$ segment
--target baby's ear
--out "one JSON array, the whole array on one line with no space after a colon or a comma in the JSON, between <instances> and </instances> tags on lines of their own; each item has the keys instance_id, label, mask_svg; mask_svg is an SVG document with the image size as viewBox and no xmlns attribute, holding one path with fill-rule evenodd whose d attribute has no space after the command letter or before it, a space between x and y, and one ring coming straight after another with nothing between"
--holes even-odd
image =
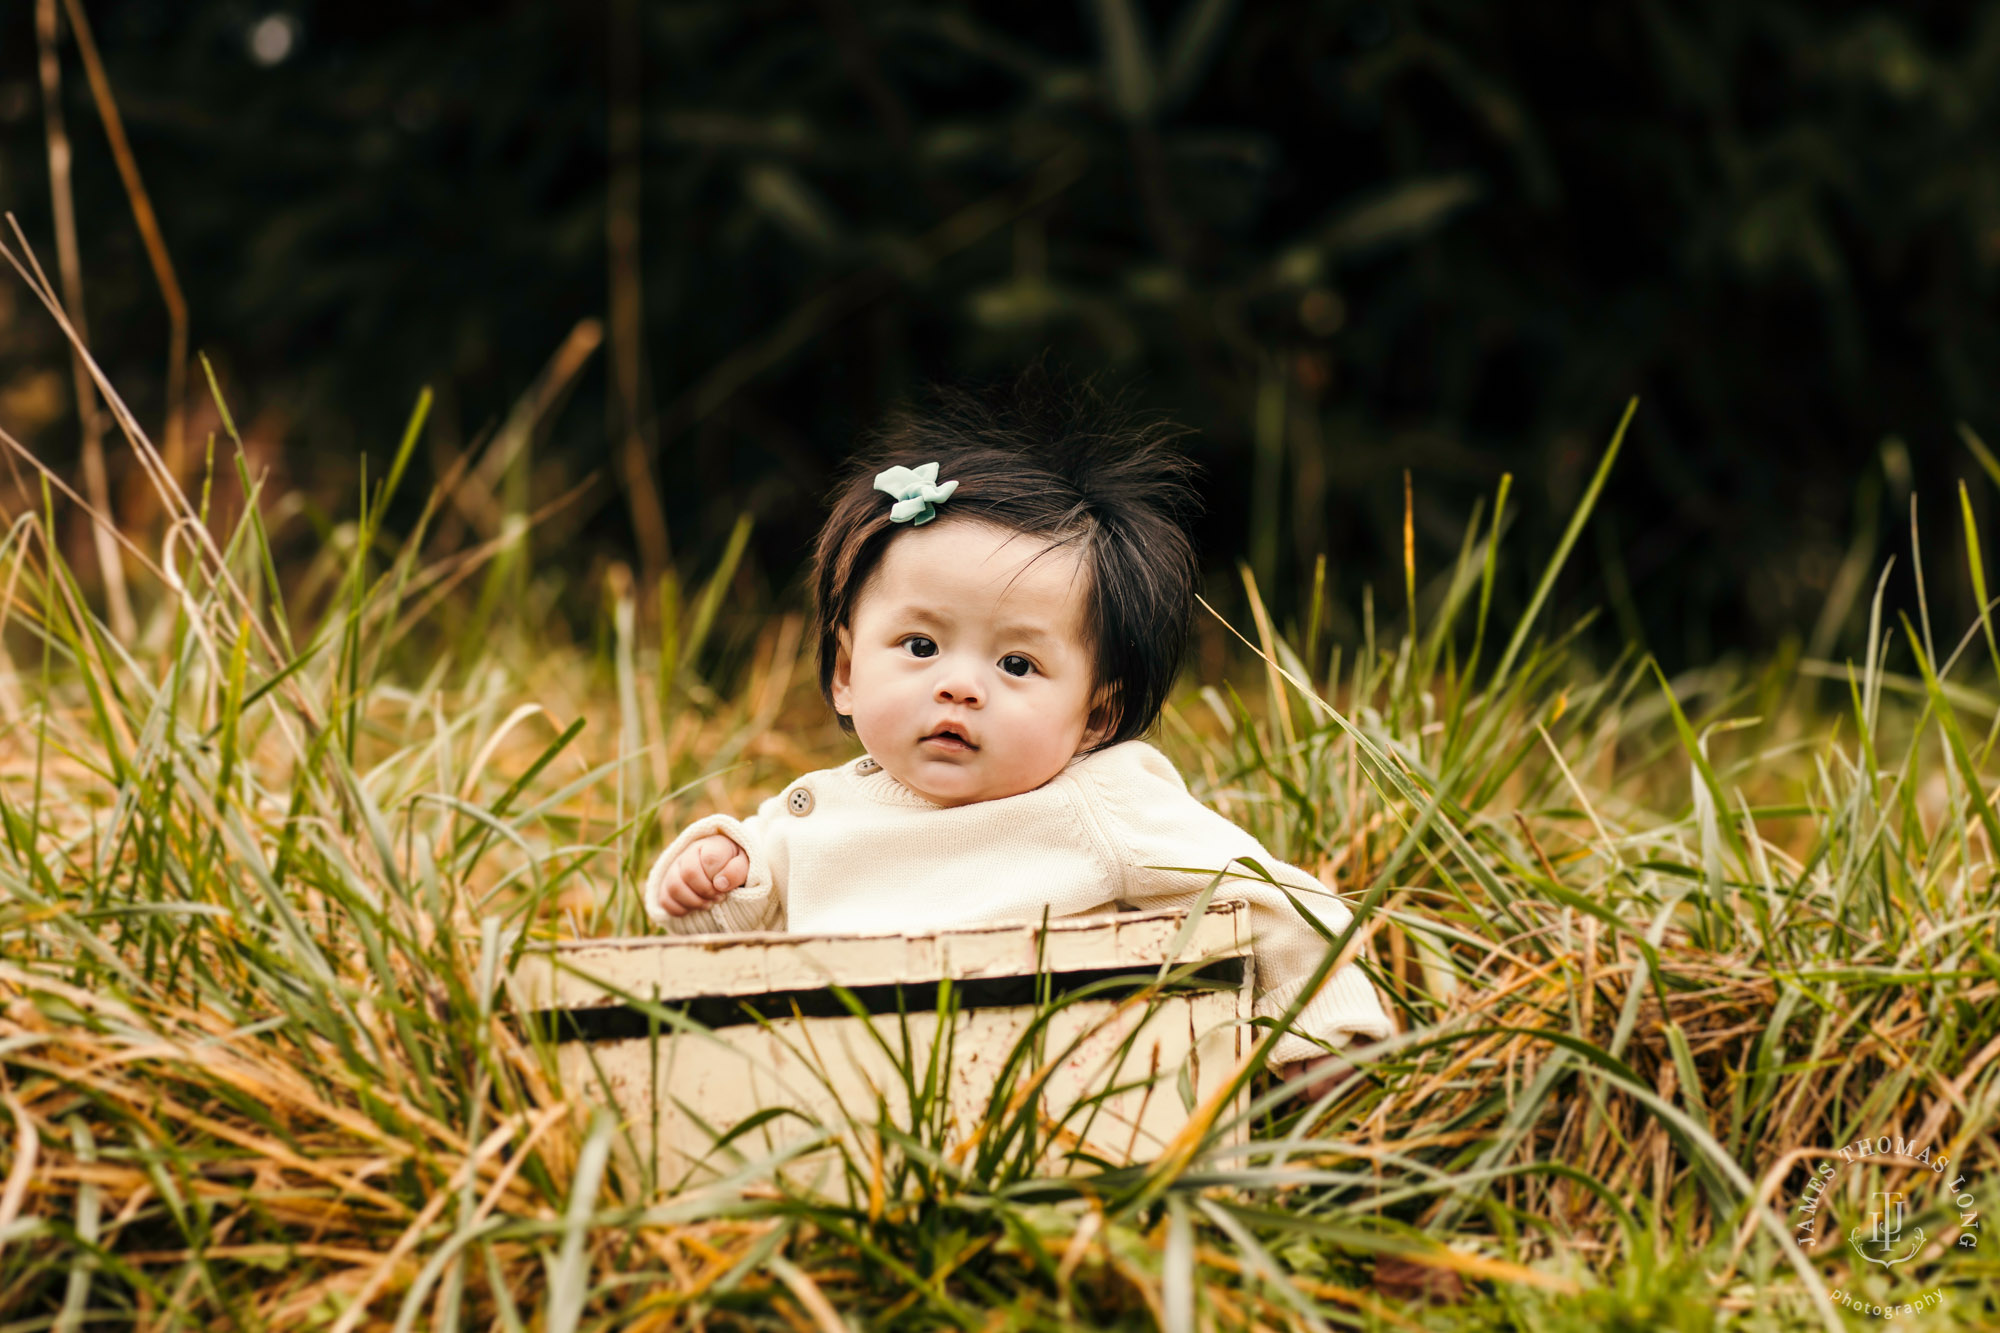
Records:
<instances>
[{"instance_id":1,"label":"baby's ear","mask_svg":"<svg viewBox=\"0 0 2000 1333\"><path fill-rule=\"evenodd\" d=\"M837 644L834 666L831 678L831 695L834 711L843 716L851 716L853 712L851 685L852 654L851 647L851 632L847 626L838 626L835 631Z\"/></svg>"},{"instance_id":2,"label":"baby's ear","mask_svg":"<svg viewBox=\"0 0 2000 1333\"><path fill-rule=\"evenodd\" d=\"M1083 737L1083 749L1090 749L1099 745L1117 730L1121 714L1118 691L1116 686L1109 685L1099 688L1093 701L1086 723L1086 730Z\"/></svg>"}]
</instances>

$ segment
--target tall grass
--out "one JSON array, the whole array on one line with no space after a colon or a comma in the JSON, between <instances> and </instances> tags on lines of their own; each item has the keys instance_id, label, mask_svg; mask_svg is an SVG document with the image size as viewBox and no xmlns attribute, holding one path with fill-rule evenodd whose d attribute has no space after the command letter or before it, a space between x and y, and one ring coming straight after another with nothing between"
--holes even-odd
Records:
<instances>
[{"instance_id":1,"label":"tall grass","mask_svg":"<svg viewBox=\"0 0 2000 1333\"><path fill-rule=\"evenodd\" d=\"M160 550L137 551L143 626L131 642L111 635L57 546L57 491L9 514L0 548L0 1198L0 1329L173 1328L1241 1327L1838 1327L1824 1292L1943 1284L1966 1327L2000 1298L1988 1248L1931 1250L1893 1277L1856 1271L1851 1252L1791 1245L1790 1202L1819 1153L1879 1133L1925 1139L1977 1171L1992 1161L2000 1017L1990 760L2000 721L1991 625L1885 624L1881 589L1858 660L1665 677L1638 654L1592 669L1541 618L1618 440L1515 625L1491 617L1507 485L1445 570L1420 570L1406 545L1401 619L1367 606L1362 642L1328 642L1320 592L1289 618L1266 607L1249 575L1235 681L1190 681L1161 736L1205 798L1355 901L1369 967L1405 1028L1340 1089L1308 1105L1260 1075L1242 1143L1218 1103L1156 1164L1046 1177L1035 1132L945 1162L924 1093L906 1122L835 1126L876 1155L860 1198L816 1194L755 1153L679 1189L620 1165L617 1123L505 1014L502 974L534 940L642 931L634 882L663 835L704 808L741 805L845 751L812 697L797 615L731 607L743 529L717 568L642 605L614 572L597 643L564 643L541 614L560 585L531 566L524 511L485 547L439 551L429 535L443 490L404 534L384 524L424 422L421 402L390 466L303 574L280 568L265 495L230 429ZM1463 1304L1420 1309L1369 1287L1379 1255L1455 1270L1470 1284ZM1861 1217L1869 1176L1843 1177L1842 1217ZM1924 1202L1923 1225L1949 1237L1958 1221ZM1985 585L1969 507L1964 518L1974 584Z\"/></svg>"}]
</instances>

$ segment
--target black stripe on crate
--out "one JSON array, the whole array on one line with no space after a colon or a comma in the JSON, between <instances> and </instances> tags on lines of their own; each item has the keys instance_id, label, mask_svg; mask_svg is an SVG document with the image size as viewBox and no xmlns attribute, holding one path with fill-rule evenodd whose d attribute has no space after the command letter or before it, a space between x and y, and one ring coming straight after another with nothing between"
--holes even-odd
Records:
<instances>
[{"instance_id":1,"label":"black stripe on crate","mask_svg":"<svg viewBox=\"0 0 2000 1333\"><path fill-rule=\"evenodd\" d=\"M1127 968L1106 968L1033 976L962 979L953 982L954 1003L960 1011L1033 1005L1044 982L1052 998L1065 996L1097 983L1122 982L1102 989L1093 998L1120 999L1153 986L1157 972L1136 973ZM662 1003L662 1007L706 1028L717 1029L791 1017L822 1018L850 1016L852 1012L830 989L815 988L736 996L710 996ZM645 1037L655 1030L671 1034L673 1026L626 1004L570 1010L544 1010L526 1018L555 1041L602 1041ZM938 983L905 982L848 987L848 992L869 1014L922 1013L937 1011ZM1168 991L1238 989L1244 980L1244 960L1240 957L1211 961L1170 985Z\"/></svg>"}]
</instances>

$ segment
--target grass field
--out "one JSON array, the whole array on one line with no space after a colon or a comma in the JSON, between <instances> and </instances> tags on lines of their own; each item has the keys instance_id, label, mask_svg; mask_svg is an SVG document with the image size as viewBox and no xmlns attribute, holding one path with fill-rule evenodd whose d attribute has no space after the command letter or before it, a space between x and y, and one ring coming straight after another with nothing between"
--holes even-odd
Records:
<instances>
[{"instance_id":1,"label":"grass field","mask_svg":"<svg viewBox=\"0 0 2000 1333\"><path fill-rule=\"evenodd\" d=\"M1358 905L1377 982L1405 1028L1355 1081L1309 1107L1258 1081L1251 1146L1220 1151L1222 1130L1154 1167L1036 1179L1030 1153L954 1162L929 1151L925 1126L857 1126L880 1197L863 1206L803 1194L766 1162L667 1187L620 1168L613 1123L506 1022L498 975L533 939L643 931L634 882L672 829L853 753L816 698L796 612L739 597L742 544L640 606L625 575L582 589L534 559L525 513L488 545L444 550L431 536L452 477L406 533L382 523L423 424L420 408L390 472L306 560L277 569L299 518L242 469L228 431L192 494L167 493L173 536L131 534L137 640L114 640L51 539L62 497L7 515L0 563L0 1329L347 1328L1751 1328L1840 1327L1828 1291L1887 1305L1942 1290L1925 1327L1996 1327L2000 1287L1983 1213L2000 1184L1994 1117L2000 1033L1993 751L2000 727L2000 652L1977 609L1931 607L1919 624L1874 613L1852 661L1714 669L1665 680L1641 654L1584 664L1545 600L1597 493L1594 484L1558 552L1515 552L1478 513L1452 566L1416 569L1360 610L1361 641L1330 642L1322 600L1267 610L1246 578L1216 679L1188 679L1159 737L1201 795ZM1928 1240L1897 1268L1863 1263L1843 1237L1892 1189ZM1430 1307L1376 1290L1369 1272L1385 1253L1460 1273L1464 1300ZM1505 624L1489 610L1497 570L1541 571L1530 613ZM591 640L565 640L558 606L602 602ZM1818 1245L1795 1245L1802 1196L1817 1199ZM1966 509L1973 586L1986 584Z\"/></svg>"}]
</instances>

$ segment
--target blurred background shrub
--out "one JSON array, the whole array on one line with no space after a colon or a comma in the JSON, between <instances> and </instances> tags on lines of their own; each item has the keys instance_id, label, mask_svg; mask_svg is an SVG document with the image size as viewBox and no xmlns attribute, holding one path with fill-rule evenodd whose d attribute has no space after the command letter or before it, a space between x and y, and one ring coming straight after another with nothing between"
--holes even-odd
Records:
<instances>
[{"instance_id":1,"label":"blurred background shrub","mask_svg":"<svg viewBox=\"0 0 2000 1333\"><path fill-rule=\"evenodd\" d=\"M1955 428L1992 429L2000 390L2000 4L1637 0L1629 5L1085 0L1070 4L408 0L394 6L235 0L83 0L190 313L192 347L209 353L256 458L329 513L351 505L362 453L379 475L421 385L438 393L419 468L434 477L497 432L509 444L489 501L455 517L475 530L589 482L534 535L536 560L572 567L713 563L743 509L757 520L743 576L780 589L794 575L831 470L887 406L927 379L999 376L1046 349L1194 426L1209 482L1203 547L1221 574L1241 555L1286 606L1324 549L1341 606L1367 581L1400 587L1405 468L1413 473L1418 567L1441 569L1473 503L1513 471L1523 551L1549 550L1631 394L1643 407L1564 597L1608 606L1603 632L1684 664L1728 647L1844 645L1867 601L1861 573L1900 540L1914 484L1943 520L1952 478L1977 471ZM167 414L167 309L65 17L55 73L71 144L84 309L107 369L148 424ZM35 36L35 0L0 14L0 197L46 262L56 253L45 87ZM74 458L79 434L66 354L23 286L0 283L0 424L48 458ZM1932 603L1962 584L1952 522L1934 522ZM216 421L193 372L184 466ZM139 506L136 470L111 451L113 493Z\"/></svg>"}]
</instances>

